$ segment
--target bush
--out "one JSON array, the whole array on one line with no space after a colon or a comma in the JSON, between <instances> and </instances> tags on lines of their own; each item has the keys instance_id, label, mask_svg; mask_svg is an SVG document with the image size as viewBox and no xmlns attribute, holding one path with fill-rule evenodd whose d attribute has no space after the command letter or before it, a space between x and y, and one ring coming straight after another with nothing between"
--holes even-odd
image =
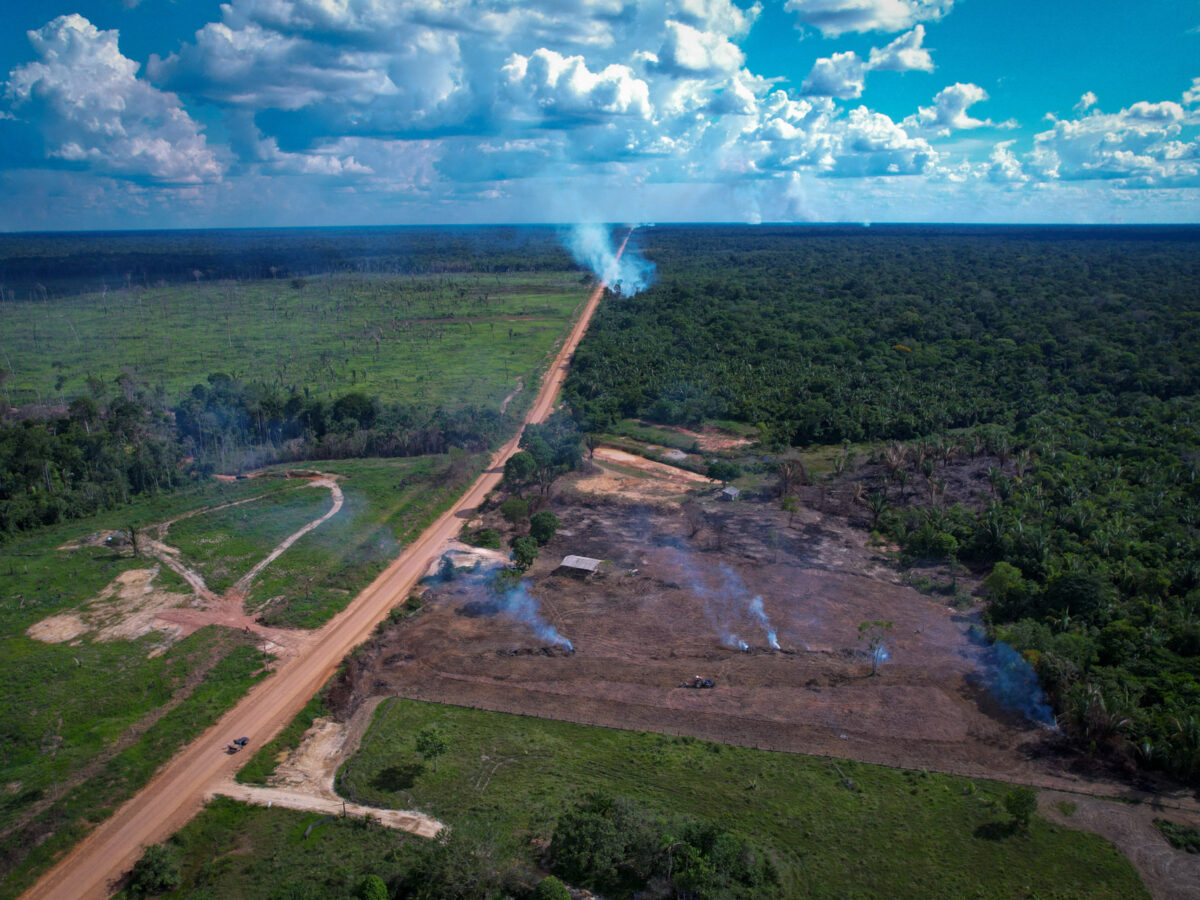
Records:
<instances>
[{"instance_id":1,"label":"bush","mask_svg":"<svg viewBox=\"0 0 1200 900\"><path fill-rule=\"evenodd\" d=\"M534 538L539 545L544 545L553 539L559 525L559 518L551 510L543 510L534 514L530 520L530 536Z\"/></svg>"},{"instance_id":2,"label":"bush","mask_svg":"<svg viewBox=\"0 0 1200 900\"><path fill-rule=\"evenodd\" d=\"M500 534L496 529L490 528L482 528L467 536L465 542L473 546L488 549L500 549L502 546L502 539Z\"/></svg>"},{"instance_id":3,"label":"bush","mask_svg":"<svg viewBox=\"0 0 1200 900\"><path fill-rule=\"evenodd\" d=\"M538 553L538 545L536 540L530 537L518 537L512 541L513 560L517 568L521 570L527 569L536 560Z\"/></svg>"},{"instance_id":4,"label":"bush","mask_svg":"<svg viewBox=\"0 0 1200 900\"><path fill-rule=\"evenodd\" d=\"M502 515L507 521L513 524L518 524L525 521L529 516L529 502L520 498L510 498L502 503L499 508Z\"/></svg>"},{"instance_id":5,"label":"bush","mask_svg":"<svg viewBox=\"0 0 1200 900\"><path fill-rule=\"evenodd\" d=\"M148 846L142 856L132 869L129 882L129 892L134 898L162 893L177 888L181 882L180 862L178 854L174 849L162 844Z\"/></svg>"},{"instance_id":6,"label":"bush","mask_svg":"<svg viewBox=\"0 0 1200 900\"><path fill-rule=\"evenodd\" d=\"M539 882L533 893L533 900L570 900L570 893L562 882L554 876L548 876Z\"/></svg>"},{"instance_id":7,"label":"bush","mask_svg":"<svg viewBox=\"0 0 1200 900\"><path fill-rule=\"evenodd\" d=\"M706 476L710 479L727 483L741 477L742 473L741 469L735 464L731 462L723 460L715 460L708 465L706 472Z\"/></svg>"},{"instance_id":8,"label":"bush","mask_svg":"<svg viewBox=\"0 0 1200 900\"><path fill-rule=\"evenodd\" d=\"M1025 786L1019 786L1006 794L1003 801L1005 808L1013 818L1013 824L1021 828L1027 828L1031 817L1037 810L1037 792L1032 788Z\"/></svg>"},{"instance_id":9,"label":"bush","mask_svg":"<svg viewBox=\"0 0 1200 900\"><path fill-rule=\"evenodd\" d=\"M356 895L361 900L388 900L388 894L386 884L377 874L367 874L359 884Z\"/></svg>"},{"instance_id":10,"label":"bush","mask_svg":"<svg viewBox=\"0 0 1200 900\"><path fill-rule=\"evenodd\" d=\"M1164 836L1174 848L1195 854L1200 852L1200 832L1195 827L1173 822L1162 818L1155 818L1154 823Z\"/></svg>"}]
</instances>

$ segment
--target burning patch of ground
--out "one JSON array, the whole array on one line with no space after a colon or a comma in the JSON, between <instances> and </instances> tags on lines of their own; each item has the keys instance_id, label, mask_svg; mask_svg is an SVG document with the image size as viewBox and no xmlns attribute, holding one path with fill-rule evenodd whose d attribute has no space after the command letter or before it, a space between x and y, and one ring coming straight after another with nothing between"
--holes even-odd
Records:
<instances>
[{"instance_id":1,"label":"burning patch of ground","mask_svg":"<svg viewBox=\"0 0 1200 900\"><path fill-rule=\"evenodd\" d=\"M1014 677L983 639L977 613L957 610L904 585L885 559L841 520L807 510L793 520L764 503L698 504L685 513L676 506L635 505L560 492L553 506L562 523L557 537L544 548L523 586L531 601L514 605L479 578L466 578L429 589L423 613L367 645L332 696L347 715L363 697L382 693L600 725L690 735L724 742L1025 782L1046 787L1092 790L1091 776L1072 771L1071 758L1037 702L1035 682ZM893 623L883 636L888 656L875 678L858 625L877 620ZM601 572L582 581L557 568L567 553L606 560ZM711 690L680 686L699 675L715 682ZM1113 783L1102 790L1124 793L1128 786Z\"/></svg>"}]
</instances>

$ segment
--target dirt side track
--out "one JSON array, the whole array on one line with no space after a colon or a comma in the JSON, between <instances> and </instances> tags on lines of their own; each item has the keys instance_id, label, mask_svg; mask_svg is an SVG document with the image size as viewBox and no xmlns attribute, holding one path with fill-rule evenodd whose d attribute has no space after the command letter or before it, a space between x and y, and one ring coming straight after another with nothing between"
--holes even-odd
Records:
<instances>
[{"instance_id":1,"label":"dirt side track","mask_svg":"<svg viewBox=\"0 0 1200 900\"><path fill-rule=\"evenodd\" d=\"M27 898L66 900L107 897L123 873L128 871L147 845L166 839L199 812L207 792L232 776L245 760L222 752L230 736L247 735L253 748L270 740L302 709L352 648L363 642L394 605L403 600L445 543L456 535L462 523L501 480L505 461L517 450L519 434L498 450L485 473L394 562L340 614L319 631L311 644L284 662L274 674L256 686L234 709L164 766L153 780L78 844L70 853L23 896ZM570 359L602 297L603 286L598 284L585 303L577 321L549 369L525 422L542 422L553 408Z\"/></svg>"}]
</instances>

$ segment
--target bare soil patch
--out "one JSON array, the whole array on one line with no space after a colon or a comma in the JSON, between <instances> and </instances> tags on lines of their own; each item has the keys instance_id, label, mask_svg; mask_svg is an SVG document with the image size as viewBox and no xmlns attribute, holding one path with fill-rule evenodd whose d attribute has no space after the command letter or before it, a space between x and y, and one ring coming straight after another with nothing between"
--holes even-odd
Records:
<instances>
[{"instance_id":1,"label":"bare soil patch","mask_svg":"<svg viewBox=\"0 0 1200 900\"><path fill-rule=\"evenodd\" d=\"M329 489L333 501L329 510L288 536L247 572L232 588L220 596L208 588L202 575L184 561L178 549L163 542L171 525L186 518L262 499L256 496L213 507L203 507L146 528L140 541L143 552L160 563L149 569L132 569L122 573L93 599L75 611L57 614L32 625L27 631L30 637L50 643L69 642L92 632L97 641L132 640L156 630L164 639L151 651L151 656L163 652L171 643L213 623L259 636L261 649L277 656L296 653L311 637L305 632L264 626L244 608L244 599L257 576L298 540L340 512L345 498L335 476L298 470L286 476L305 479L305 486ZM156 589L153 583L163 565L177 573L192 589L192 593L176 593ZM103 532L63 545L62 549L76 549L124 537L122 532Z\"/></svg>"},{"instance_id":2,"label":"bare soil patch","mask_svg":"<svg viewBox=\"0 0 1200 900\"><path fill-rule=\"evenodd\" d=\"M1136 805L1054 791L1043 791L1039 797L1039 812L1050 821L1065 827L1095 832L1115 844L1133 863L1156 900L1194 900L1200 887L1200 856L1173 848L1154 824L1154 819L1162 817L1192 825L1200 825L1200 816L1173 809L1168 811L1153 803Z\"/></svg>"},{"instance_id":3,"label":"bare soil patch","mask_svg":"<svg viewBox=\"0 0 1200 900\"><path fill-rule=\"evenodd\" d=\"M157 630L163 633L164 642L156 649L159 653L179 636L179 628L158 618L164 611L189 603L193 595L166 591L156 588L155 582L160 570L158 566L145 569L132 569L121 573L92 600L75 612L55 615L34 624L25 632L32 638L48 643L60 643L72 641L94 631L94 639L99 641L132 640Z\"/></svg>"},{"instance_id":4,"label":"bare soil patch","mask_svg":"<svg viewBox=\"0 0 1200 900\"><path fill-rule=\"evenodd\" d=\"M599 447L594 450L591 461L582 475L573 481L574 490L599 497L618 496L635 501L654 502L677 499L699 485L714 486L712 482L702 475L612 448Z\"/></svg>"},{"instance_id":5,"label":"bare soil patch","mask_svg":"<svg viewBox=\"0 0 1200 900\"><path fill-rule=\"evenodd\" d=\"M281 761L268 787L243 785L229 779L214 788L209 795L221 795L262 806L278 805L286 808L330 814L372 818L387 826L426 837L434 837L444 826L438 820L418 812L370 807L346 801L336 791L334 783L338 770L360 742L382 697L375 697L363 702L345 724L328 717L316 718L299 745Z\"/></svg>"},{"instance_id":6,"label":"bare soil patch","mask_svg":"<svg viewBox=\"0 0 1200 900\"><path fill-rule=\"evenodd\" d=\"M332 700L348 715L362 698L381 693L615 727L687 734L724 742L1021 782L1044 787L1134 796L1132 787L1077 767L1062 738L1048 726L1032 721L991 690L992 660L974 611L961 611L904 585L888 561L842 520L803 509L789 528L786 515L763 503L703 504L705 523L699 528L675 506L604 502L564 490L554 499L561 529L531 570L528 586L544 621L572 643L573 652L539 635L536 622L512 616L490 599L483 578L468 578L431 589L420 617L386 633L354 661ZM890 656L874 678L857 630L859 623L879 619L894 623L885 641ZM580 580L554 571L567 553L608 560L607 573ZM700 690L680 686L697 675L715 680L715 688ZM749 601L760 596L767 621L757 618ZM1167 802L1188 803L1181 792Z\"/></svg>"}]
</instances>

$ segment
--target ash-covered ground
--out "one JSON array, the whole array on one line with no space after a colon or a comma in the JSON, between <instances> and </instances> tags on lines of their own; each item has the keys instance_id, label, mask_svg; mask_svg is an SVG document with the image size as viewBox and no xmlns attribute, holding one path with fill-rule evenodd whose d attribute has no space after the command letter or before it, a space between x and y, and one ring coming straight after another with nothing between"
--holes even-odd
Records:
<instances>
[{"instance_id":1,"label":"ash-covered ground","mask_svg":"<svg viewBox=\"0 0 1200 900\"><path fill-rule=\"evenodd\" d=\"M752 746L1064 786L1074 782L1058 735L1047 727L1048 710L1037 705L1035 681L1001 665L982 639L977 615L905 586L887 559L866 544L866 535L838 518L803 509L791 526L775 505L757 502L642 505L578 493L569 482L559 486L550 504L562 523L515 595L494 595L482 570L427 589L421 615L385 632L356 659L332 698L346 711L368 696L386 694L614 727L683 734ZM893 623L884 636L886 655L875 678L858 625L875 619ZM558 568L567 553L605 560L598 574L581 579ZM698 676L715 682L711 690L686 686Z\"/></svg>"}]
</instances>

